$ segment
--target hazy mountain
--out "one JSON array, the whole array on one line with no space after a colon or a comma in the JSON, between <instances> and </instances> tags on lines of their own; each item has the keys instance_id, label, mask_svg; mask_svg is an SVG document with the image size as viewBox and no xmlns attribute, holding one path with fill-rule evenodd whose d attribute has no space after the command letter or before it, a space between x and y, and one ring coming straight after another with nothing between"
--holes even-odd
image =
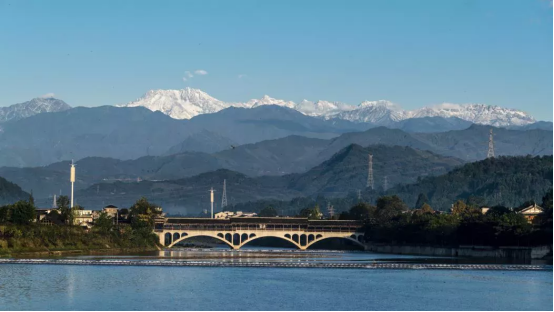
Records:
<instances>
[{"instance_id":1,"label":"hazy mountain","mask_svg":"<svg viewBox=\"0 0 554 312\"><path fill-rule=\"evenodd\" d=\"M426 107L410 111L404 110L394 103L385 100L371 101L365 101L356 106L343 103L320 100L316 101L303 100L298 103L274 98L266 95L259 99L253 99L246 102L231 103L219 100L198 89L187 88L182 90L150 90L142 97L130 103L121 105L131 107L142 106L154 111L160 111L176 119L188 119L199 115L216 112L229 107L252 108L268 105L276 105L296 110L306 115L329 119L336 118L356 122L367 122L379 125L383 125L411 118L434 117L450 118L454 117L474 123L498 126L524 125L536 122L533 117L522 111L495 106L480 104L459 104L445 103L438 105Z\"/></svg>"},{"instance_id":2,"label":"hazy mountain","mask_svg":"<svg viewBox=\"0 0 554 312\"><path fill-rule=\"evenodd\" d=\"M28 200L30 195L30 194L23 191L18 185L11 182L0 176L0 205L9 204L13 203L19 200Z\"/></svg>"},{"instance_id":3,"label":"hazy mountain","mask_svg":"<svg viewBox=\"0 0 554 312\"><path fill-rule=\"evenodd\" d=\"M304 173L280 176L270 176L250 177L230 170L218 170L183 179L159 181L100 183L78 192L78 202L84 205L97 205L100 201L113 204L127 206L142 196L146 196L151 200L170 208L173 212L178 206L182 213L199 212L209 204L209 189L213 187L216 191L216 198L221 198L223 179L226 179L229 204L272 198L285 200L296 197L322 194L332 197L340 197L355 189L364 189L367 177L367 153L374 153L375 164L374 169L376 188L382 187L383 174L387 173L389 186L415 181L418 176L424 176L442 174L463 163L459 159L439 156L429 152L415 150L407 147L375 146L365 148L355 145L351 145L335 155L329 160Z\"/></svg>"},{"instance_id":4,"label":"hazy mountain","mask_svg":"<svg viewBox=\"0 0 554 312\"><path fill-rule=\"evenodd\" d=\"M159 112L153 112L142 107L126 108L107 106L88 108L80 107L55 113L41 114L20 120L3 124L0 134L0 166L24 167L46 165L58 161L72 159L76 160L92 156L122 159L135 159L142 156L159 155L176 152L193 151L212 152L231 148L231 145L245 144L294 135L321 138L331 138L345 132L367 129L367 125L329 121L307 116L293 110L272 105L251 109L229 108L214 114L205 114L189 120L179 120L171 118Z\"/></svg>"},{"instance_id":5,"label":"hazy mountain","mask_svg":"<svg viewBox=\"0 0 554 312\"><path fill-rule=\"evenodd\" d=\"M429 204L436 209L446 210L458 199L466 199L470 196L482 197L482 205L504 205L508 207L516 207L526 201L533 200L540 202L542 198L552 187L553 180L552 175L553 170L552 163L552 156L543 156L541 157L498 157L467 164L438 177L427 177L413 184L396 186L386 192L390 194L397 194L407 203L411 206L415 204L419 194L424 193L429 199Z\"/></svg>"},{"instance_id":6,"label":"hazy mountain","mask_svg":"<svg viewBox=\"0 0 554 312\"><path fill-rule=\"evenodd\" d=\"M141 179L148 180L174 180L224 168L251 176L272 175L282 175L305 172L331 158L335 154L352 144L356 144L365 147L377 145L410 147L422 151L429 151L438 155L454 157L468 161L480 160L486 157L490 127L474 125L468 129L438 133L409 133L396 129L380 127L361 132L346 133L330 140L293 136L238 146L211 154L196 152L187 152L166 156L147 156L132 160L119 160L108 158L90 157L77 161L77 188L87 187L100 181L131 180ZM69 160L44 167L26 168L0 167L0 175L20 185L27 191L33 190L39 196L46 196L68 188L67 180ZM495 152L497 156L508 155L552 155L552 131L540 130L509 130L501 128L494 128ZM374 166L382 166L377 157L374 162Z\"/></svg>"},{"instance_id":7,"label":"hazy mountain","mask_svg":"<svg viewBox=\"0 0 554 312\"><path fill-rule=\"evenodd\" d=\"M0 107L0 124L9 121L15 121L38 114L42 113L51 112L58 112L70 109L71 108L68 104L61 100L50 97L39 97L26 102L15 104L5 107Z\"/></svg>"},{"instance_id":8,"label":"hazy mountain","mask_svg":"<svg viewBox=\"0 0 554 312\"><path fill-rule=\"evenodd\" d=\"M553 123L551 122L543 121L539 121L534 123L521 126L513 126L505 127L509 129L520 130L528 130L537 129L553 131Z\"/></svg>"},{"instance_id":9,"label":"hazy mountain","mask_svg":"<svg viewBox=\"0 0 554 312\"><path fill-rule=\"evenodd\" d=\"M230 139L207 130L203 130L196 133L193 133L184 140L178 144L171 147L166 151L165 155L169 155L183 153L190 151L195 151L207 153L212 153L220 151L223 149L228 149L238 145L238 144Z\"/></svg>"},{"instance_id":10,"label":"hazy mountain","mask_svg":"<svg viewBox=\"0 0 554 312\"><path fill-rule=\"evenodd\" d=\"M464 163L460 159L442 156L426 151L417 150L409 147L377 145L372 145L365 148L356 144L352 144L341 150L326 161L304 173L296 175L290 177L289 188L311 195L316 194L328 197L338 197L345 196L354 190L362 190L366 188L368 175L368 154L372 154L374 185L374 189L384 189L402 183L409 183L414 182L420 177L443 174Z\"/></svg>"}]
</instances>

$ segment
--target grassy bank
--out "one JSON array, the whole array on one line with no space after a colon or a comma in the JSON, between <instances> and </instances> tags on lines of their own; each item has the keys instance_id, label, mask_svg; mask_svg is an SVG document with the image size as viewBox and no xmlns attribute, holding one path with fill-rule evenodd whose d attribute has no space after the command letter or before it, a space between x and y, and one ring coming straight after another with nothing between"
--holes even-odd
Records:
<instances>
[{"instance_id":1,"label":"grassy bank","mask_svg":"<svg viewBox=\"0 0 554 312\"><path fill-rule=\"evenodd\" d=\"M103 251L107 250L120 251L135 251L158 250L157 237L148 229L133 229L129 226L123 226L118 229L107 232L93 230L87 231L79 227L62 225L0 225L0 256L10 256L31 253L50 255L55 254L73 252L85 253L93 251Z\"/></svg>"}]
</instances>

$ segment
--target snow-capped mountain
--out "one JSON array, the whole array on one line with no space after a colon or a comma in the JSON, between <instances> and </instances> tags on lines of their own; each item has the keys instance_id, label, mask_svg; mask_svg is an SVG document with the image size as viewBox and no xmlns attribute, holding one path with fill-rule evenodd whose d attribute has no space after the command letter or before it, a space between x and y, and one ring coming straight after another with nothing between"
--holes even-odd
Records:
<instances>
[{"instance_id":1,"label":"snow-capped mountain","mask_svg":"<svg viewBox=\"0 0 554 312\"><path fill-rule=\"evenodd\" d=\"M153 111L159 111L175 119L189 119L200 114L213 113L233 105L221 101L212 97L201 90L190 88L180 90L150 90L142 97L130 103L117 106L128 107L136 107L141 106L149 109Z\"/></svg>"},{"instance_id":2,"label":"snow-capped mountain","mask_svg":"<svg viewBox=\"0 0 554 312\"><path fill-rule=\"evenodd\" d=\"M518 110L482 104L459 104L446 103L430 107L426 107L410 112L410 117L412 118L432 116L447 117L455 117L475 123L480 124L484 124L496 126L518 126L530 124L536 122L534 118L526 113Z\"/></svg>"},{"instance_id":3,"label":"snow-capped mountain","mask_svg":"<svg viewBox=\"0 0 554 312\"><path fill-rule=\"evenodd\" d=\"M480 104L454 104L448 103L411 110L404 110L399 106L389 101L384 100L372 101L365 101L356 106L339 102L332 102L320 100L315 102L303 100L298 103L274 98L266 95L259 99L252 99L243 103L224 102L215 98L200 90L191 88L180 90L150 90L142 97L133 102L119 106L133 107L142 106L154 111L160 111L176 119L189 119L195 116L208 113L213 113L229 107L255 108L264 105L277 105L296 110L306 115L328 119L336 118L356 122L366 122L383 125L411 118L432 117L455 117L475 123L497 126L518 126L530 124L536 121L533 117L522 111L495 106Z\"/></svg>"},{"instance_id":4,"label":"snow-capped mountain","mask_svg":"<svg viewBox=\"0 0 554 312\"><path fill-rule=\"evenodd\" d=\"M32 116L38 114L48 112L58 112L72 108L68 104L61 100L51 97L39 97L26 102L16 104L6 107L0 107L0 123L11 121L15 121L24 118Z\"/></svg>"}]
</instances>

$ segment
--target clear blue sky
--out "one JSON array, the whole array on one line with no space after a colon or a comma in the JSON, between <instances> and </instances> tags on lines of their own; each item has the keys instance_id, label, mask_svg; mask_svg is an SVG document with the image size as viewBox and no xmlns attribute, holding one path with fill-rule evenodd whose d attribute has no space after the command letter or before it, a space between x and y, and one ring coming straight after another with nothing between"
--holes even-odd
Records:
<instances>
[{"instance_id":1,"label":"clear blue sky","mask_svg":"<svg viewBox=\"0 0 554 312\"><path fill-rule=\"evenodd\" d=\"M364 100L389 99L408 109L445 102L460 103L482 103L522 109L543 120L552 120L553 69L552 46L552 2L547 0L474 0L456 1L450 0L312 1L41 1L0 0L0 106L18 103L50 92L74 106L92 106L123 103L136 99L150 89L179 89L188 86L201 89L224 101L244 101L267 94L273 97L297 101L303 99L340 101L356 104ZM196 75L184 81L187 71L204 70L208 75Z\"/></svg>"}]
</instances>

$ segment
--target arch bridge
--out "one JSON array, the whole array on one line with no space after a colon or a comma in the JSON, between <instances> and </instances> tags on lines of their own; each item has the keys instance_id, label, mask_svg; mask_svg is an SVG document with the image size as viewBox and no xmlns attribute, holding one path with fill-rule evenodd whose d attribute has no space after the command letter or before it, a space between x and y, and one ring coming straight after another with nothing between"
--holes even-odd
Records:
<instances>
[{"instance_id":1,"label":"arch bridge","mask_svg":"<svg viewBox=\"0 0 554 312\"><path fill-rule=\"evenodd\" d=\"M270 218L250 217L223 219L191 218L169 218L157 219L154 231L158 236L160 244L170 248L183 241L195 237L210 237L218 240L237 250L246 244L260 238L267 237L279 238L291 243L299 249L304 250L316 243L329 238L339 238L351 241L365 248L364 241L364 235L361 222L352 220L309 220L305 218Z\"/></svg>"}]
</instances>

